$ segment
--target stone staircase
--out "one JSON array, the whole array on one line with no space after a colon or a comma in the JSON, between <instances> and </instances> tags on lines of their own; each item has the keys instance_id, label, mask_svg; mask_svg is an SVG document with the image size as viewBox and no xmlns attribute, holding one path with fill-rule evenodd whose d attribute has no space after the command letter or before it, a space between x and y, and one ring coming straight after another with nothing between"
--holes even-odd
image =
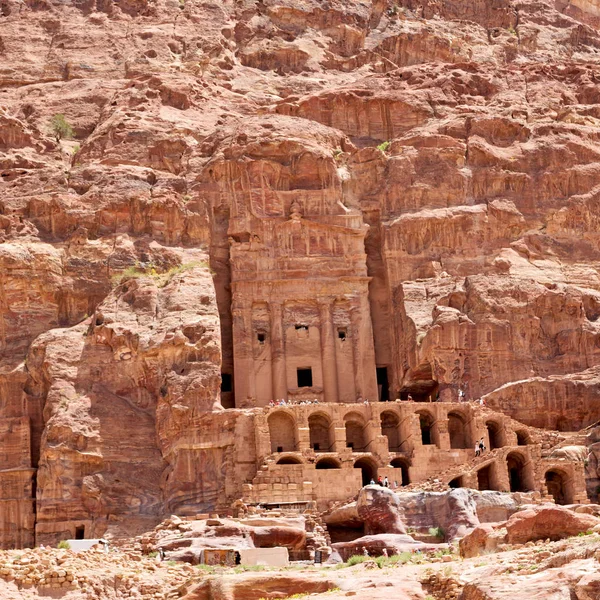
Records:
<instances>
[{"instance_id":1,"label":"stone staircase","mask_svg":"<svg viewBox=\"0 0 600 600\"><path fill-rule=\"evenodd\" d=\"M473 471L494 461L505 448L500 449L495 449L491 451L486 451L484 455L472 459L467 463L458 467L455 466L440 472L423 481L402 487L399 491L447 491L449 482L465 474Z\"/></svg>"}]
</instances>

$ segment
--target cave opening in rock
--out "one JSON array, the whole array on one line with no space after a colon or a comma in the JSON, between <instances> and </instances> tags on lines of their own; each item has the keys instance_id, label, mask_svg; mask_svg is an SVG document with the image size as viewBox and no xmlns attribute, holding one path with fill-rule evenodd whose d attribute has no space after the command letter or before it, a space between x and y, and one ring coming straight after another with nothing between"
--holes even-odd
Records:
<instances>
[{"instance_id":1,"label":"cave opening in rock","mask_svg":"<svg viewBox=\"0 0 600 600\"><path fill-rule=\"evenodd\" d=\"M456 489L464 487L463 477L459 476L451 480L448 485L452 489Z\"/></svg>"},{"instance_id":2,"label":"cave opening in rock","mask_svg":"<svg viewBox=\"0 0 600 600\"><path fill-rule=\"evenodd\" d=\"M365 535L364 525L360 523L352 523L348 524L327 525L327 529L332 543L345 542L351 542Z\"/></svg>"},{"instance_id":3,"label":"cave opening in rock","mask_svg":"<svg viewBox=\"0 0 600 600\"><path fill-rule=\"evenodd\" d=\"M77 540L81 540L85 539L85 526L77 526L75 529L75 539Z\"/></svg>"},{"instance_id":4,"label":"cave opening in rock","mask_svg":"<svg viewBox=\"0 0 600 600\"><path fill-rule=\"evenodd\" d=\"M531 439L529 435L526 431L516 431L517 441L518 446L523 446L527 445L531 443Z\"/></svg>"},{"instance_id":5,"label":"cave opening in rock","mask_svg":"<svg viewBox=\"0 0 600 600\"><path fill-rule=\"evenodd\" d=\"M417 402L432 402L437 400L439 386L438 383L434 378L431 366L427 361L418 367L409 371L406 375L402 386L399 391L401 401L411 399Z\"/></svg>"}]
</instances>

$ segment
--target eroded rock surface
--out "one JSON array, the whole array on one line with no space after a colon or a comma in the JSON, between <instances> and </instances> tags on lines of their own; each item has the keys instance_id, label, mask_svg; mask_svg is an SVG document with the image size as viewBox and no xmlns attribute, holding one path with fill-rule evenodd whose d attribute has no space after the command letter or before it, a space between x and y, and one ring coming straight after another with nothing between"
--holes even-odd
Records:
<instances>
[{"instance_id":1,"label":"eroded rock surface","mask_svg":"<svg viewBox=\"0 0 600 600\"><path fill-rule=\"evenodd\" d=\"M597 423L600 355L600 244L598 216L600 176L598 51L600 14L596 2L353 0L238 0L131 0L70 2L2 0L0 12L0 545L12 547L69 537L84 526L87 535L139 531L174 511L187 514L229 508L279 453L301 441L256 435L251 410L279 397L330 402L404 398L457 400L459 390L529 425L568 432ZM370 453L351 433L381 426L354 420L340 447ZM471 502L456 508L452 537L473 526ZM597 447L588 463L588 495L597 497ZM329 450L335 440L307 436L304 449ZM528 489L549 493L543 474ZM302 501L325 483L315 477Z\"/></svg>"}]
</instances>

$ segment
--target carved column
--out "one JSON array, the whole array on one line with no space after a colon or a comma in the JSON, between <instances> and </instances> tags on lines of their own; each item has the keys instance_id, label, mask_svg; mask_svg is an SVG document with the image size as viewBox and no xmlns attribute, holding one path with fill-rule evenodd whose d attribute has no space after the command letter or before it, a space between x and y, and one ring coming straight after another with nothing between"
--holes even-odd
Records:
<instances>
[{"instance_id":1,"label":"carved column","mask_svg":"<svg viewBox=\"0 0 600 600\"><path fill-rule=\"evenodd\" d=\"M378 401L378 392L376 380L375 358L372 329L367 296L365 294L356 299L351 308L350 312L352 328L352 340L356 395L374 402Z\"/></svg>"},{"instance_id":2,"label":"carved column","mask_svg":"<svg viewBox=\"0 0 600 600\"><path fill-rule=\"evenodd\" d=\"M235 377L236 403L240 407L246 405L248 399L256 400L256 390L252 348L252 310L250 306L233 305L232 313L233 319L233 347L235 371Z\"/></svg>"},{"instance_id":3,"label":"carved column","mask_svg":"<svg viewBox=\"0 0 600 600\"><path fill-rule=\"evenodd\" d=\"M270 302L271 332L271 347L273 399L287 399L288 395L284 337L282 317L282 304L279 302Z\"/></svg>"},{"instance_id":4,"label":"carved column","mask_svg":"<svg viewBox=\"0 0 600 600\"><path fill-rule=\"evenodd\" d=\"M331 302L328 300L321 300L319 304L321 331L321 341L322 363L323 378L324 398L326 402L338 402L338 379L336 358L334 330L332 321Z\"/></svg>"},{"instance_id":5,"label":"carved column","mask_svg":"<svg viewBox=\"0 0 600 600\"><path fill-rule=\"evenodd\" d=\"M353 305L350 310L351 324L351 337L353 360L353 366L355 385L356 398L364 398L363 393L363 382L360 349L360 325L361 321L360 308L359 306Z\"/></svg>"}]
</instances>

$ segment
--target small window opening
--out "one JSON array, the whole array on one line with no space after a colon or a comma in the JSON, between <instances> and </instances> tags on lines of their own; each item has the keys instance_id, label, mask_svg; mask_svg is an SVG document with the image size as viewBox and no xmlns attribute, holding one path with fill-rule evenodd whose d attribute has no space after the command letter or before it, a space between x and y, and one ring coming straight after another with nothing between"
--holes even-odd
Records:
<instances>
[{"instance_id":1,"label":"small window opening","mask_svg":"<svg viewBox=\"0 0 600 600\"><path fill-rule=\"evenodd\" d=\"M296 324L294 328L298 331L308 331L308 326L306 325L300 324Z\"/></svg>"},{"instance_id":2,"label":"small window opening","mask_svg":"<svg viewBox=\"0 0 600 600\"><path fill-rule=\"evenodd\" d=\"M354 449L354 442L347 442L346 446L349 448Z\"/></svg>"},{"instance_id":3,"label":"small window opening","mask_svg":"<svg viewBox=\"0 0 600 600\"><path fill-rule=\"evenodd\" d=\"M264 343L266 339L266 334L263 332L259 332L257 335L257 339L260 344L264 344Z\"/></svg>"},{"instance_id":4,"label":"small window opening","mask_svg":"<svg viewBox=\"0 0 600 600\"><path fill-rule=\"evenodd\" d=\"M283 448L282 446L278 446L277 448L277 452L279 453L283 452Z\"/></svg>"},{"instance_id":5,"label":"small window opening","mask_svg":"<svg viewBox=\"0 0 600 600\"><path fill-rule=\"evenodd\" d=\"M297 371L297 384L299 388L304 387L312 387L313 383L312 376L312 368L298 368Z\"/></svg>"},{"instance_id":6,"label":"small window opening","mask_svg":"<svg viewBox=\"0 0 600 600\"><path fill-rule=\"evenodd\" d=\"M222 373L221 375L222 379L221 384L221 392L231 392L232 390L232 378L231 374L226 373Z\"/></svg>"},{"instance_id":7,"label":"small window opening","mask_svg":"<svg viewBox=\"0 0 600 600\"><path fill-rule=\"evenodd\" d=\"M339 329L338 332L338 337L341 341L345 341L346 339L347 334L346 330L342 329Z\"/></svg>"},{"instance_id":8,"label":"small window opening","mask_svg":"<svg viewBox=\"0 0 600 600\"><path fill-rule=\"evenodd\" d=\"M313 450L315 451L319 451L320 449L320 444L318 443L314 443L313 446Z\"/></svg>"},{"instance_id":9,"label":"small window opening","mask_svg":"<svg viewBox=\"0 0 600 600\"><path fill-rule=\"evenodd\" d=\"M75 530L75 539L77 540L81 540L85 539L85 526L77 526Z\"/></svg>"}]
</instances>

